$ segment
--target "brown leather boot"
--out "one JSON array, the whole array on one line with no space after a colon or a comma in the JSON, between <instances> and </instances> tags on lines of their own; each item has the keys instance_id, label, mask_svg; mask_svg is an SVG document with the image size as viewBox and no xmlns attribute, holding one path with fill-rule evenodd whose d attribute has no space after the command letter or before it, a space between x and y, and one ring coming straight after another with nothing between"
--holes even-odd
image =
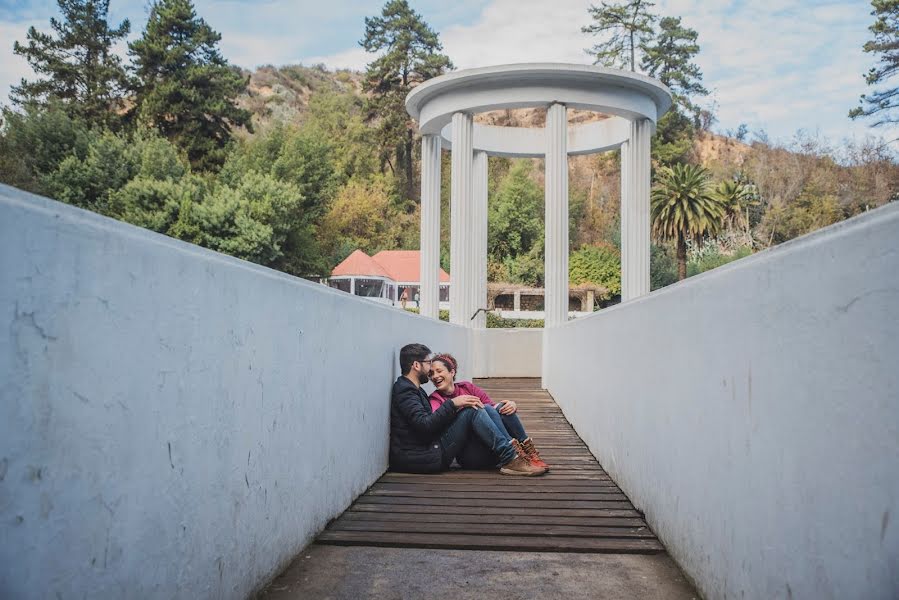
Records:
<instances>
[{"instance_id":1,"label":"brown leather boot","mask_svg":"<svg viewBox=\"0 0 899 600\"><path fill-rule=\"evenodd\" d=\"M530 462L536 466L544 468L549 471L550 467L546 462L542 460L531 438L528 438L519 444Z\"/></svg>"},{"instance_id":2,"label":"brown leather boot","mask_svg":"<svg viewBox=\"0 0 899 600\"><path fill-rule=\"evenodd\" d=\"M518 456L511 461L507 463L500 468L500 473L506 475L529 476L538 476L543 474L547 471L542 468L534 466L528 459L523 456Z\"/></svg>"},{"instance_id":3,"label":"brown leather boot","mask_svg":"<svg viewBox=\"0 0 899 600\"><path fill-rule=\"evenodd\" d=\"M511 443L516 452L516 458L502 466L499 473L506 475L533 476L540 475L546 472L545 468L539 467L531 463L524 450L516 439L512 439Z\"/></svg>"}]
</instances>

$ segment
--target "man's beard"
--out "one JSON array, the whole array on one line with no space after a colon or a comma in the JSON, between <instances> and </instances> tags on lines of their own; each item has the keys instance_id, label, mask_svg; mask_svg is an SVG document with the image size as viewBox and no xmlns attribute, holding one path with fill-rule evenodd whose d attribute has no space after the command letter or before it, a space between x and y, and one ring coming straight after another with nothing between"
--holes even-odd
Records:
<instances>
[{"instance_id":1,"label":"man's beard","mask_svg":"<svg viewBox=\"0 0 899 600\"><path fill-rule=\"evenodd\" d=\"M425 373L418 373L418 377L420 385L421 384L425 384L429 382L429 376Z\"/></svg>"}]
</instances>

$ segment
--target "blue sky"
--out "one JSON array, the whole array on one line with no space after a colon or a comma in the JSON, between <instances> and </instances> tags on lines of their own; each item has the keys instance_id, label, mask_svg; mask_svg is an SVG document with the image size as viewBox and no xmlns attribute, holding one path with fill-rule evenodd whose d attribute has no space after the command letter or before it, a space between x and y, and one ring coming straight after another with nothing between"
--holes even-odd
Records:
<instances>
[{"instance_id":1,"label":"blue sky","mask_svg":"<svg viewBox=\"0 0 899 600\"><path fill-rule=\"evenodd\" d=\"M871 133L894 139L898 130L871 130L865 121L851 122L846 115L867 87L862 76L874 59L861 51L872 20L869 2L858 0L836 2L825 0L659 0L655 8L659 14L683 17L684 24L698 31L701 51L697 59L711 94L706 103L716 103L719 130L735 129L744 122L753 130L764 129L772 139L788 140L800 129L826 136L835 142L847 137L859 139ZM363 17L379 13L384 2L300 0L195 0L198 13L223 35L222 51L231 62L247 68L264 64L317 63L361 69L371 58L357 45L364 29ZM583 51L593 43L579 28L589 22L589 0L499 0L413 1L409 2L441 36L446 50L458 68L527 61L556 61L588 64L592 59ZM28 26L49 30L49 18L57 14L55 2L44 0L0 0L0 102L5 102L10 86L31 74L29 66L11 51L14 40L24 40ZM146 21L147 0L111 0L110 21L116 24L126 16L132 22L132 38L138 36Z\"/></svg>"}]
</instances>

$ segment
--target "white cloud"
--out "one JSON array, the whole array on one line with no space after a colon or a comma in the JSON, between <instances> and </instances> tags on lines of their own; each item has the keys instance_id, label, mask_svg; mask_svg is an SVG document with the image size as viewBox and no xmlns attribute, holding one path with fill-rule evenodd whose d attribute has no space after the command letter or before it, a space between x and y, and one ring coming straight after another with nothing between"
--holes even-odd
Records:
<instances>
[{"instance_id":1,"label":"white cloud","mask_svg":"<svg viewBox=\"0 0 899 600\"><path fill-rule=\"evenodd\" d=\"M730 0L659 0L657 8L662 15L681 16L685 25L697 29L702 50L696 60L717 103L721 129L734 129L743 122L756 129L766 129L774 138L789 139L798 129L819 130L832 138L869 133L866 122L851 122L846 115L866 88L860 76L871 60L860 50L866 38L869 17L863 1L816 3L800 0L757 2ZM583 51L594 42L579 29L589 23L588 0L568 0L550 3L543 0L491 0L471 24L446 26L440 33L445 49L459 69L528 61L590 63L592 59ZM372 58L357 47L339 53L310 57L303 62L321 62L335 67L362 68Z\"/></svg>"},{"instance_id":2,"label":"white cloud","mask_svg":"<svg viewBox=\"0 0 899 600\"><path fill-rule=\"evenodd\" d=\"M0 22L0 39L8 56L0 61L0 104L6 104L11 87L18 84L22 78L29 79L33 77L32 69L24 58L13 53L13 42L18 41L25 44L27 31L32 25L39 27L42 23L25 21L13 23Z\"/></svg>"},{"instance_id":3,"label":"white cloud","mask_svg":"<svg viewBox=\"0 0 899 600\"><path fill-rule=\"evenodd\" d=\"M591 45L590 38L580 32L581 26L589 23L588 7L590 3L581 1L549 2L542 0L494 0L482 11L479 19L471 25L449 27L440 34L447 52L458 68L471 68L497 64L529 62L567 62L588 64L593 61L583 50Z\"/></svg>"},{"instance_id":4,"label":"white cloud","mask_svg":"<svg viewBox=\"0 0 899 600\"><path fill-rule=\"evenodd\" d=\"M306 65L310 65L322 63L333 69L343 69L364 70L367 63L372 60L372 55L368 53L361 47L354 47L338 53L327 56L314 56L302 57L296 61Z\"/></svg>"},{"instance_id":5,"label":"white cloud","mask_svg":"<svg viewBox=\"0 0 899 600\"><path fill-rule=\"evenodd\" d=\"M586 2L552 4L541 0L493 0L481 13L473 24L449 26L439 33L446 52L452 59L456 68L464 69L488 65L537 61L544 62L572 62L589 64L592 60L583 50L591 44L587 37L580 33L580 27L589 21ZM320 62L332 67L362 69L373 57L357 46L331 55L303 57L303 62L309 64ZM571 43L571 37L577 38L576 43Z\"/></svg>"},{"instance_id":6,"label":"white cloud","mask_svg":"<svg viewBox=\"0 0 899 600\"><path fill-rule=\"evenodd\" d=\"M772 0L657 0L656 8L661 14L683 17L684 24L697 30L702 51L696 59L717 104L721 129L734 129L744 121L752 128L765 128L775 138L789 138L798 129L819 130L831 137L868 133L867 122L852 122L845 116L867 90L862 77L873 59L862 52L871 19L866 1ZM313 0L267 0L250 4L243 0L197 0L197 11L223 34L222 51L233 63L250 68L263 64L324 63L335 68L363 69L372 57L356 44L364 31L363 16L378 14L382 1L332 0L326 3ZM419 10L432 25L439 25L443 45L458 69L517 62L567 62L589 64L592 60L584 51L594 40L579 30L589 22L588 7L599 0L463 0L455 3L435 3ZM10 47L0 61L0 93L4 98L18 78L32 76L26 63L11 53L12 40L23 39L29 23L0 23L0 40ZM132 14L133 37L139 34L145 20ZM124 9L135 14L137 0L129 1ZM46 20L33 24L46 29Z\"/></svg>"}]
</instances>

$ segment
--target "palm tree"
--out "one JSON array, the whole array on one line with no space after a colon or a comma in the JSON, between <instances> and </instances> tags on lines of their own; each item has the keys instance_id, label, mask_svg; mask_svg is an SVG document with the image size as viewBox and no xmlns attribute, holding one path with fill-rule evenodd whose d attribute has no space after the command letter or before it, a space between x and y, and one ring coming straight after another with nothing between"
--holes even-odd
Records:
<instances>
[{"instance_id":1,"label":"palm tree","mask_svg":"<svg viewBox=\"0 0 899 600\"><path fill-rule=\"evenodd\" d=\"M750 232L749 207L760 203L755 199L754 186L738 180L727 180L720 183L715 190L714 196L721 201L724 206L726 219L731 221L734 227L741 226L745 229L745 233L751 237Z\"/></svg>"},{"instance_id":2,"label":"palm tree","mask_svg":"<svg viewBox=\"0 0 899 600\"><path fill-rule=\"evenodd\" d=\"M676 164L672 167L663 167L659 172L656 185L651 194L651 219L653 231L657 238L665 240L676 239L678 280L686 279L686 238L691 237L697 244L704 235L713 235L721 229L725 212L724 204L709 190L709 172L701 166Z\"/></svg>"}]
</instances>

